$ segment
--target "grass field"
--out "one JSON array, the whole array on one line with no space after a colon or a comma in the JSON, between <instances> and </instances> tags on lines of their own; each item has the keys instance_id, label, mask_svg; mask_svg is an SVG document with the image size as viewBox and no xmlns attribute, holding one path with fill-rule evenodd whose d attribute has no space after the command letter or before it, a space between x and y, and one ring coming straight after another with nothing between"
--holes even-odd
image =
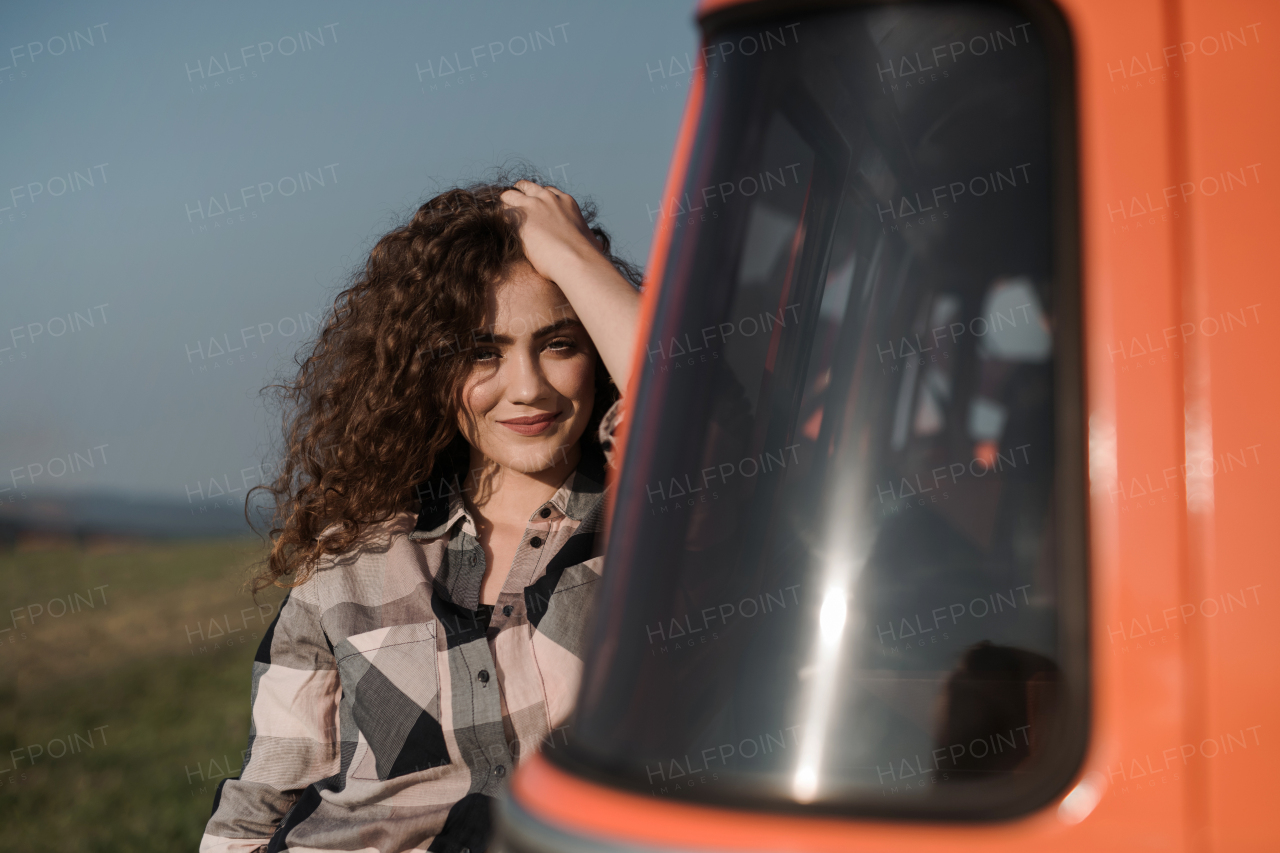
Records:
<instances>
[{"instance_id":1,"label":"grass field","mask_svg":"<svg viewBox=\"0 0 1280 853\"><path fill-rule=\"evenodd\" d=\"M248 731L251 664L254 652L284 593L273 589L259 595L257 604L242 587L261 551L257 541L218 541L121 546L87 551L71 547L0 554L0 821L4 851L166 851L196 851L218 779L238 775Z\"/></svg>"}]
</instances>

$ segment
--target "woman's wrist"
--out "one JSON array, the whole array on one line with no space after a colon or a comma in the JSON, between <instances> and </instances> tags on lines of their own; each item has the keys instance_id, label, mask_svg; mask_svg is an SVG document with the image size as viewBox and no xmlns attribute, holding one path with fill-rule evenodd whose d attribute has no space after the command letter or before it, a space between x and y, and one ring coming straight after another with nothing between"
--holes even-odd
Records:
<instances>
[{"instance_id":1,"label":"woman's wrist","mask_svg":"<svg viewBox=\"0 0 1280 853\"><path fill-rule=\"evenodd\" d=\"M579 282L588 280L606 268L616 272L608 258L602 253L597 245L582 236L575 239L561 241L558 249L542 263L535 265L539 273L550 280L558 282L567 281L571 289Z\"/></svg>"}]
</instances>

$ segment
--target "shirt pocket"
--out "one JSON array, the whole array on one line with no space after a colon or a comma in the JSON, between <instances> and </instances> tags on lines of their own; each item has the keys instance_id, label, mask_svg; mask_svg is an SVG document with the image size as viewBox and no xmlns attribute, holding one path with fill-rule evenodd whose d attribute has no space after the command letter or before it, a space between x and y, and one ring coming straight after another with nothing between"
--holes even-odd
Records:
<instances>
[{"instance_id":1,"label":"shirt pocket","mask_svg":"<svg viewBox=\"0 0 1280 853\"><path fill-rule=\"evenodd\" d=\"M451 764L441 722L440 684L435 623L419 623L382 628L349 636L335 647L344 698L360 735L348 774L350 778L383 781Z\"/></svg>"}]
</instances>

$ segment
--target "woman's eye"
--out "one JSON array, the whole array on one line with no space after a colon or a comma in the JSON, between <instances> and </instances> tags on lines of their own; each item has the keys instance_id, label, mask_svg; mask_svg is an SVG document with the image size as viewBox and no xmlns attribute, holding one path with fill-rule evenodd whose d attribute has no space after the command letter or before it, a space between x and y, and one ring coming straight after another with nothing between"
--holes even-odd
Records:
<instances>
[{"instance_id":1,"label":"woman's eye","mask_svg":"<svg viewBox=\"0 0 1280 853\"><path fill-rule=\"evenodd\" d=\"M474 352L473 357L473 361L489 361L500 357L500 353L498 351L491 349L479 349Z\"/></svg>"},{"instance_id":2,"label":"woman's eye","mask_svg":"<svg viewBox=\"0 0 1280 853\"><path fill-rule=\"evenodd\" d=\"M576 347L576 342L570 338L558 338L551 341L547 346L548 349L560 351Z\"/></svg>"}]
</instances>

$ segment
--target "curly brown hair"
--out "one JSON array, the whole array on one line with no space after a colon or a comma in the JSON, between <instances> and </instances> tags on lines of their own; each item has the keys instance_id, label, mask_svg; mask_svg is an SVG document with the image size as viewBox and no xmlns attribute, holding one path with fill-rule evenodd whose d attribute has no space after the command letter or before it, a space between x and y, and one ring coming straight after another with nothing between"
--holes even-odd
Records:
<instances>
[{"instance_id":1,"label":"curly brown hair","mask_svg":"<svg viewBox=\"0 0 1280 853\"><path fill-rule=\"evenodd\" d=\"M275 481L255 487L246 498L247 519L256 492L265 492L274 504L267 537L272 546L262 571L251 581L254 593L271 585L289 588L305 582L324 555L346 552L373 526L401 511L419 509L417 486L437 474L437 464L456 453L463 439L457 429L459 392L471 366L467 343L483 321L486 288L525 258L515 213L502 207L500 193L512 188L517 176L505 173L490 181L449 189L421 205L407 222L379 239L349 287L338 294L317 337L297 355L298 375L290 382L268 386L282 409L284 448ZM594 407L583 441L595 441L598 421L619 393L598 358ZM596 206L588 200L581 205L583 216L615 267L638 288L642 280L638 268L613 254L608 234L595 224Z\"/></svg>"}]
</instances>

